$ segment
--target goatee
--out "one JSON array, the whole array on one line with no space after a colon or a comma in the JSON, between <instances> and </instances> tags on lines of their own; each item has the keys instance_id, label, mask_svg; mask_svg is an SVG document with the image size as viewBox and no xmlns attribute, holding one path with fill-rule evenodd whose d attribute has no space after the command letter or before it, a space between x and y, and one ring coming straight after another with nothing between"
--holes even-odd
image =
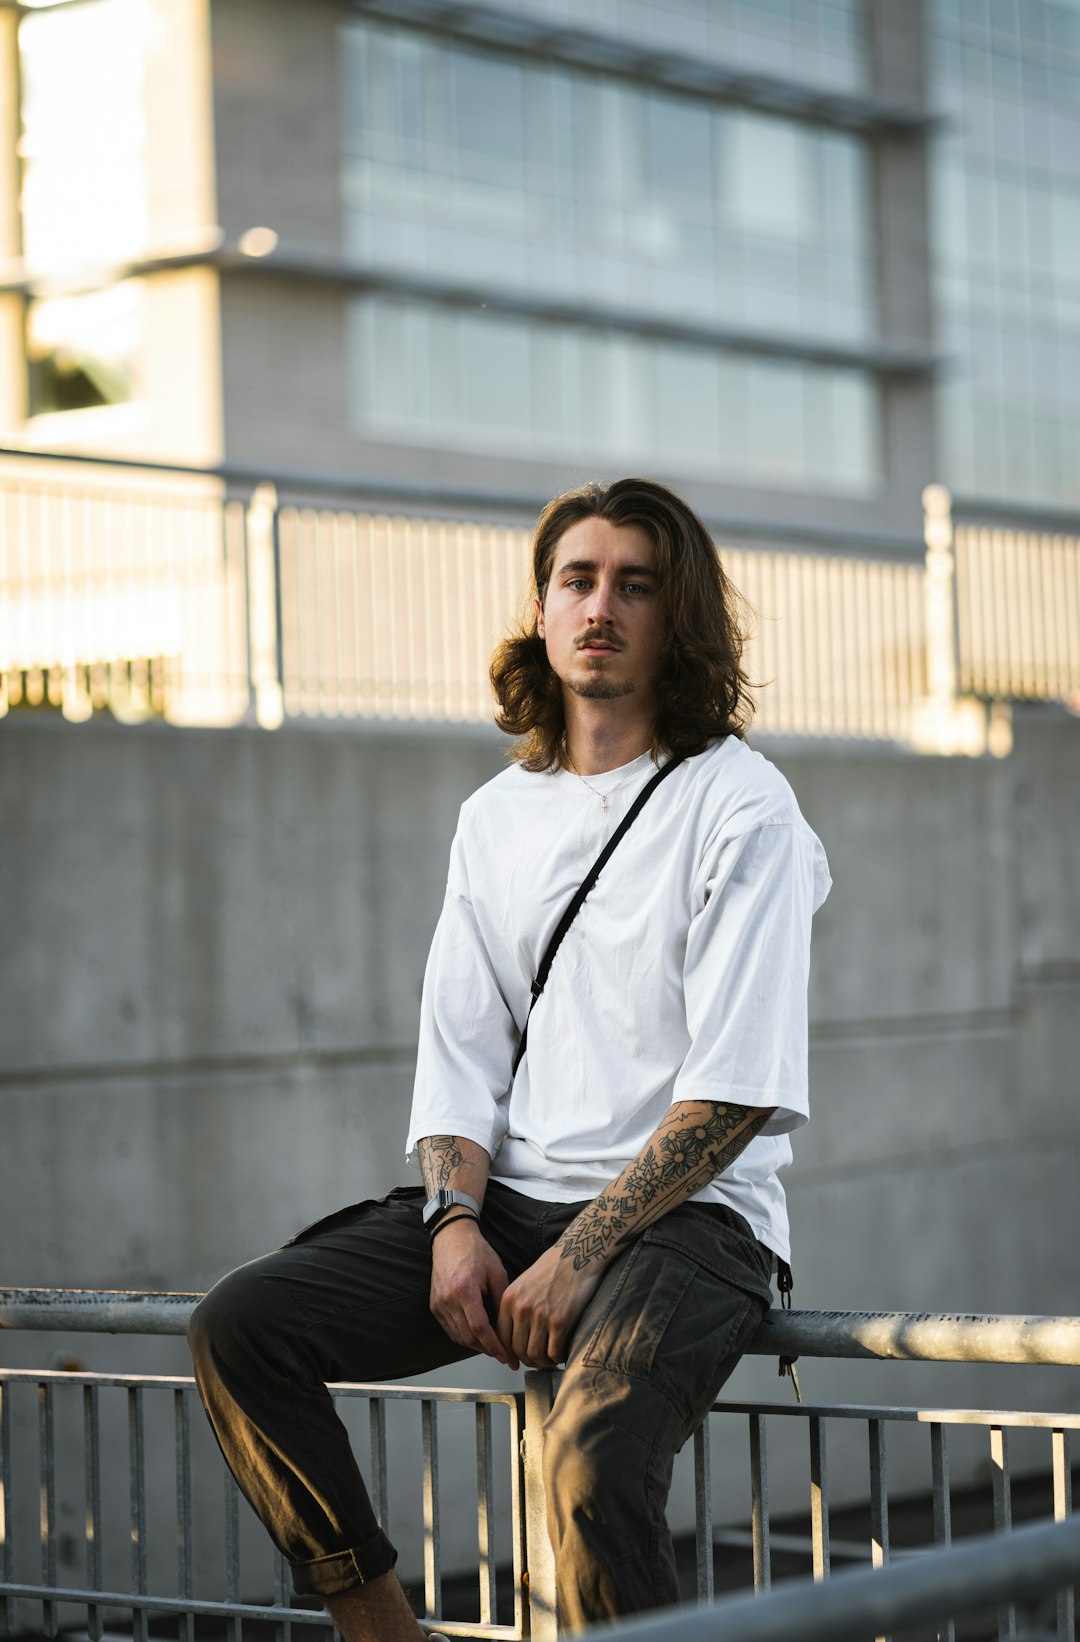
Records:
<instances>
[{"instance_id":1,"label":"goatee","mask_svg":"<svg viewBox=\"0 0 1080 1642\"><path fill-rule=\"evenodd\" d=\"M565 681L569 689L580 698L610 700L617 699L633 693L636 687L633 680L614 681L605 679L602 675L582 681L570 679Z\"/></svg>"}]
</instances>

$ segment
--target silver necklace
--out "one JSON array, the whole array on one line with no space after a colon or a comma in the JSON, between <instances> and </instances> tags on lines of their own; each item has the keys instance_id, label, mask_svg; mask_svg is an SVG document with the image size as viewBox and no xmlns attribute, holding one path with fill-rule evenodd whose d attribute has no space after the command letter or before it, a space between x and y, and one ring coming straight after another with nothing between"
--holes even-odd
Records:
<instances>
[{"instance_id":1,"label":"silver necklace","mask_svg":"<svg viewBox=\"0 0 1080 1642\"><path fill-rule=\"evenodd\" d=\"M603 813L608 811L608 799L628 780L637 772L638 767L649 754L644 753L634 760L624 776L611 788L604 792L596 788L582 775L577 770L567 755L571 770L582 784L600 800Z\"/></svg>"}]
</instances>

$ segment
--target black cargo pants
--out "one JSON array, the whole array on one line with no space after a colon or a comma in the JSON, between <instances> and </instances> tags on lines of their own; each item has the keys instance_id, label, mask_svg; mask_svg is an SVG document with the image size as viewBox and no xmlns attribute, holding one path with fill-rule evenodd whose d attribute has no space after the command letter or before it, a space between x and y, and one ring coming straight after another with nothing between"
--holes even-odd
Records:
<instances>
[{"instance_id":1,"label":"black cargo pants","mask_svg":"<svg viewBox=\"0 0 1080 1642\"><path fill-rule=\"evenodd\" d=\"M471 1355L447 1336L429 1311L430 1244L420 1218L424 1191L401 1187L383 1200L345 1208L306 1229L283 1248L239 1268L220 1281L195 1309L189 1333L197 1383L218 1441L239 1485L290 1565L297 1593L325 1596L347 1591L390 1570L397 1555L380 1528L325 1382L390 1380L430 1370ZM544 1471L562 1625L570 1629L677 1601L675 1565L665 1514L674 1456L703 1417L770 1303L772 1258L740 1215L722 1206L689 1203L666 1214L611 1264L579 1321L545 1433ZM480 1227L513 1279L555 1242L584 1205L540 1201L490 1183Z\"/></svg>"}]
</instances>

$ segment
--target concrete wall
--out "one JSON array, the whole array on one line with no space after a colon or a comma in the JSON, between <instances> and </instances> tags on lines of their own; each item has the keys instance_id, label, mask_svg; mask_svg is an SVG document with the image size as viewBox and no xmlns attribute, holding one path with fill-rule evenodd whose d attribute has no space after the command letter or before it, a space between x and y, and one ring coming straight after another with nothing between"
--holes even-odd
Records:
<instances>
[{"instance_id":1,"label":"concrete wall","mask_svg":"<svg viewBox=\"0 0 1080 1642\"><path fill-rule=\"evenodd\" d=\"M0 1285L200 1288L324 1212L406 1178L402 1160L423 961L442 895L448 844L461 798L500 767L504 749L493 733L441 728L204 732L11 718L0 729L0 999ZM790 1177L799 1306L1072 1313L1077 1307L1073 1252L1079 1240L1077 1069L1080 1064L1080 723L1035 709L1017 717L1016 750L1008 761L951 761L804 746L775 754L830 854L836 887L816 922L811 994L813 1111ZM1062 1371L804 1363L804 1390L813 1398L1076 1408L1078 1380ZM92 1367L184 1372L181 1344L9 1335L0 1340L3 1361L41 1366L60 1348ZM719 1442L717 1509L745 1516L739 1437ZM805 1504L805 1452L777 1452L771 1478L777 1511ZM929 1469L922 1439L890 1452L891 1481L899 1492L924 1487ZM769 1361L740 1366L729 1394L788 1398ZM865 1442L838 1449L833 1486L850 1498L865 1492ZM459 1383L511 1384L495 1366L466 1364ZM208 1595L217 1579L220 1534L199 1556ZM395 1526L408 1569L418 1552L402 1511ZM444 1467L466 1459L465 1432L449 1435ZM457 1523L448 1526L448 1557L468 1554ZM957 1461L960 1481L980 1476L983 1457ZM151 1480L168 1502L167 1448ZM674 1519L690 1519L684 1481Z\"/></svg>"}]
</instances>

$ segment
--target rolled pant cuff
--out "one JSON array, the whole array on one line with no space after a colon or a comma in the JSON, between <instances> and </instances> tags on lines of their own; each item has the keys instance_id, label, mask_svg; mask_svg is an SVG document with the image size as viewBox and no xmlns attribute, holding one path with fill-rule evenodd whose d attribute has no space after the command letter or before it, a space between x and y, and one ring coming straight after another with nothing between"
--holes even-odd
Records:
<instances>
[{"instance_id":1,"label":"rolled pant cuff","mask_svg":"<svg viewBox=\"0 0 1080 1642\"><path fill-rule=\"evenodd\" d=\"M290 1564L293 1586L296 1595L334 1596L356 1588L389 1572L397 1561L397 1551L379 1529L374 1535L360 1546L304 1562Z\"/></svg>"}]
</instances>

